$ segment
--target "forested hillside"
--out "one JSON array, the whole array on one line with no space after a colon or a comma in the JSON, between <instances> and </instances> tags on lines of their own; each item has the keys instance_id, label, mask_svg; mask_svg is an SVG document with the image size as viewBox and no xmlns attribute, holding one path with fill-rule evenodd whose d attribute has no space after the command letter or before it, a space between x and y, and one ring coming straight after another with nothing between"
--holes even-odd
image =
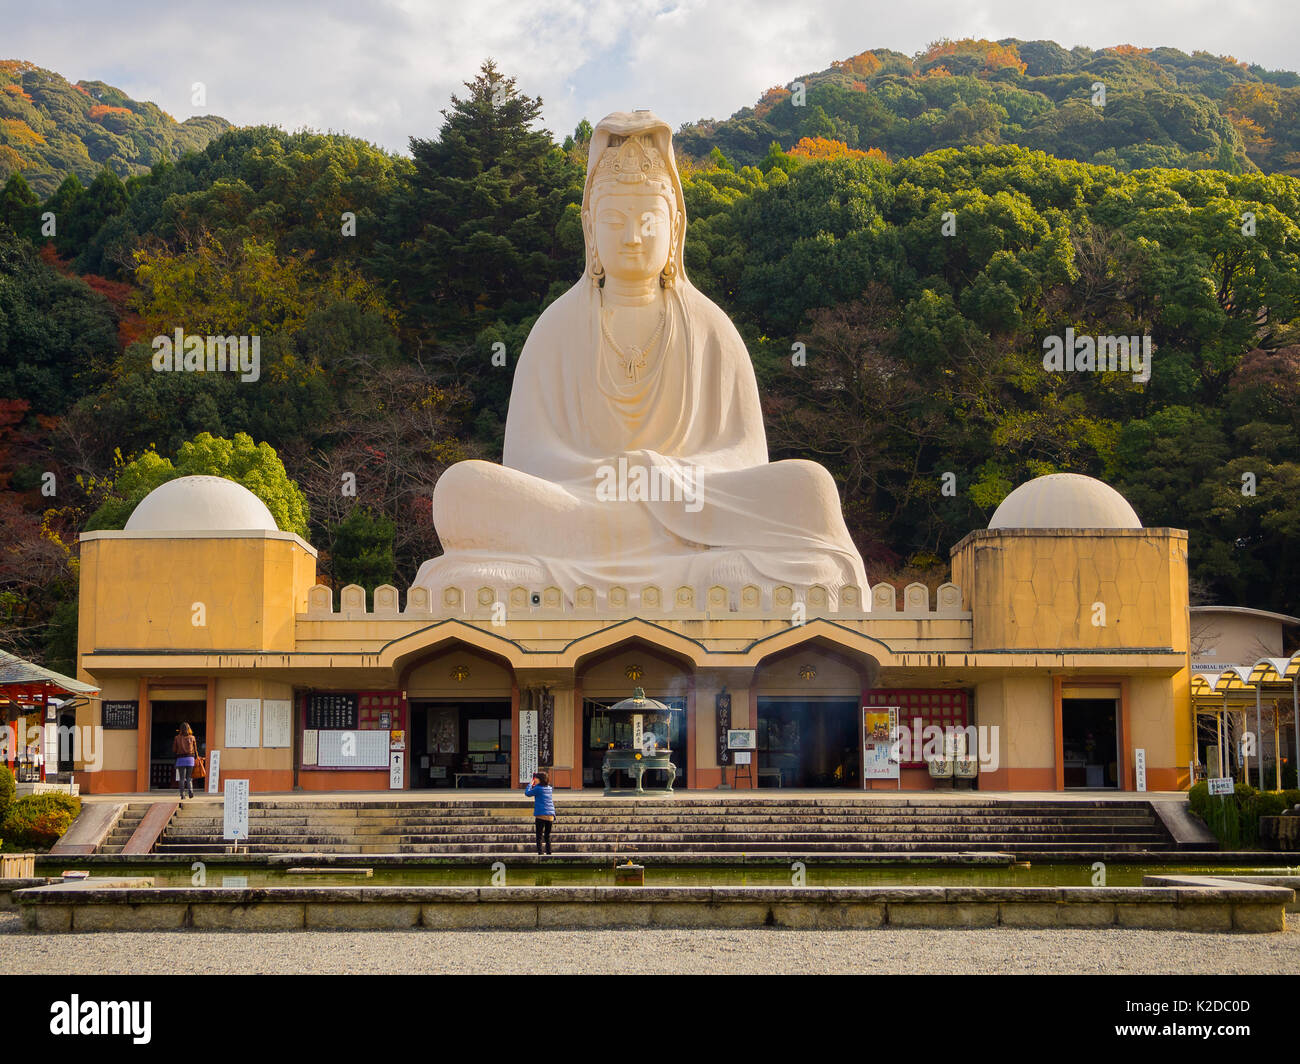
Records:
<instances>
[{"instance_id":1,"label":"forested hillside","mask_svg":"<svg viewBox=\"0 0 1300 1064\"><path fill-rule=\"evenodd\" d=\"M1194 592L1202 599L1300 612L1300 178L1241 166L1129 169L1085 163L1010 144L963 145L917 155L832 135L804 129L788 149L764 141L755 166L731 142L698 140L686 165L689 276L735 320L756 364L772 458L811 457L833 472L870 578L943 580L950 546L986 520L1011 487L1042 472L1073 471L1101 477L1129 496L1145 525L1189 528ZM243 128L124 183L109 170L40 195L16 175L0 191L0 518L10 537L0 552L0 641L22 655L70 669L75 639L76 535L88 527L119 527L144 492L173 475L217 471L253 486L285 525L308 532L326 582L408 585L420 561L439 552L428 503L440 472L468 456L498 461L512 369L535 317L582 273L580 201L590 126L585 122L561 143L537 127L541 106L488 62L434 130L398 157L349 136ZM220 372L158 372L152 340L185 333L259 336L261 368L255 381ZM1151 338L1151 374L1047 372L1043 340L1065 332ZM900 73L910 85L959 79ZM41 212L57 216L57 234L41 233Z\"/></svg>"},{"instance_id":2,"label":"forested hillside","mask_svg":"<svg viewBox=\"0 0 1300 1064\"><path fill-rule=\"evenodd\" d=\"M122 178L145 172L159 160L175 160L186 152L203 148L213 138L231 127L229 121L210 115L192 117L180 124L152 103L132 100L120 90L97 80L71 83L58 74L19 60L0 60L0 182L19 171L38 194L48 196L69 173L88 184L101 169L107 168Z\"/></svg>"},{"instance_id":3,"label":"forested hillside","mask_svg":"<svg viewBox=\"0 0 1300 1064\"><path fill-rule=\"evenodd\" d=\"M1290 71L1269 71L1231 57L1166 48L1064 48L1052 41L989 40L939 41L913 58L885 49L868 50L765 92L754 104L724 121L704 121L685 127L678 138L682 149L703 156L716 146L736 164L759 163L774 140L788 151L803 136L843 140L849 147L881 150L892 158L917 155L945 147L1014 143L1059 157L1129 169L1156 166L1300 174L1300 77Z\"/></svg>"}]
</instances>

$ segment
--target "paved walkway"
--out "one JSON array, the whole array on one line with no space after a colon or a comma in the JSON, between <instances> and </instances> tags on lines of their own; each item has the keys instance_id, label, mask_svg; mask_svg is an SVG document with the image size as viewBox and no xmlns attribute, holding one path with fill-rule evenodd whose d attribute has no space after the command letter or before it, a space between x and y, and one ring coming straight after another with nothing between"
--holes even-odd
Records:
<instances>
[{"instance_id":1,"label":"paved walkway","mask_svg":"<svg viewBox=\"0 0 1300 1064\"><path fill-rule=\"evenodd\" d=\"M935 930L887 929L859 931L724 930L310 932L253 933L175 932L41 935L22 932L17 914L0 913L0 974L304 974L517 973L537 970L540 957L548 974L590 973L613 974L832 974L1294 974L1300 970L1300 926L1273 934L1214 934L1128 930Z\"/></svg>"}]
</instances>

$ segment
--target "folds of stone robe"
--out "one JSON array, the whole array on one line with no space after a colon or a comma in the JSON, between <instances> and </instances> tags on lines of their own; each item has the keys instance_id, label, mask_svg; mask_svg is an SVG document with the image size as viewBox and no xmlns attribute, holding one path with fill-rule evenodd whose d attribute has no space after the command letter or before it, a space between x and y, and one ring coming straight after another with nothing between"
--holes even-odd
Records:
<instances>
[{"instance_id":1,"label":"folds of stone robe","mask_svg":"<svg viewBox=\"0 0 1300 1064\"><path fill-rule=\"evenodd\" d=\"M868 603L866 572L844 524L835 483L823 468L806 460L769 463L753 366L736 330L719 308L687 283L665 291L665 328L643 371L632 380L601 336L601 295L590 283L580 283L545 311L529 335L515 373L507 422L503 467L480 461L458 463L440 477L433 498L434 522L446 553L423 564L415 583L436 593L443 586L557 586L570 600L578 587L589 584L602 599L611 586L659 585L667 596L683 584L703 591L713 584L805 587L822 583L834 597L845 584L857 585Z\"/></svg>"}]
</instances>

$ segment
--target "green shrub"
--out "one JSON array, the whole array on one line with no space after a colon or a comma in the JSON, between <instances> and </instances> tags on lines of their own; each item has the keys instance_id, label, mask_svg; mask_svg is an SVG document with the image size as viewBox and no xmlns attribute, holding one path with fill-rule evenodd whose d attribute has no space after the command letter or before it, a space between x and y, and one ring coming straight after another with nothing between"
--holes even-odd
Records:
<instances>
[{"instance_id":1,"label":"green shrub","mask_svg":"<svg viewBox=\"0 0 1300 1064\"><path fill-rule=\"evenodd\" d=\"M0 822L2 822L9 808L14 801L16 786L13 774L6 765L0 765Z\"/></svg>"},{"instance_id":2,"label":"green shrub","mask_svg":"<svg viewBox=\"0 0 1300 1064\"><path fill-rule=\"evenodd\" d=\"M1199 783L1189 790L1189 810L1204 821L1225 849L1234 849L1240 846L1253 847L1259 845L1260 829L1259 819L1263 816L1276 816L1300 802L1300 790L1272 791L1261 791L1248 784L1236 784L1232 796L1209 797L1207 784Z\"/></svg>"},{"instance_id":3,"label":"green shrub","mask_svg":"<svg viewBox=\"0 0 1300 1064\"><path fill-rule=\"evenodd\" d=\"M47 793L25 796L12 803L0 827L0 834L17 845L48 849L65 833L80 812L81 803L78 797L61 793Z\"/></svg>"}]
</instances>

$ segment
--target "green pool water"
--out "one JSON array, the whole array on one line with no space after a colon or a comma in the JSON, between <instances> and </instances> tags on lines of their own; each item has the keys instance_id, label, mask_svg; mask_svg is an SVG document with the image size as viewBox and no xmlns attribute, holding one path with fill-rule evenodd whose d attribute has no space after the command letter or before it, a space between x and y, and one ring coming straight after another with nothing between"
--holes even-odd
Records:
<instances>
[{"instance_id":1,"label":"green pool water","mask_svg":"<svg viewBox=\"0 0 1300 1064\"><path fill-rule=\"evenodd\" d=\"M189 866L97 865L89 869L94 876L150 876L157 886L502 886L615 886L613 863L606 867L511 865L505 862L504 885L491 865L411 868L374 868L372 877L351 873L293 874L260 866L207 865L200 873ZM1030 868L1012 867L817 864L814 860L803 863L801 885L815 887L854 886L1096 886L1092 864L1033 864ZM645 864L646 886L790 886L799 870L785 865L738 867L659 865ZM1106 863L1104 886L1140 886L1145 874L1221 875L1242 874L1300 874L1300 869L1230 867L1219 865L1126 864Z\"/></svg>"}]
</instances>

